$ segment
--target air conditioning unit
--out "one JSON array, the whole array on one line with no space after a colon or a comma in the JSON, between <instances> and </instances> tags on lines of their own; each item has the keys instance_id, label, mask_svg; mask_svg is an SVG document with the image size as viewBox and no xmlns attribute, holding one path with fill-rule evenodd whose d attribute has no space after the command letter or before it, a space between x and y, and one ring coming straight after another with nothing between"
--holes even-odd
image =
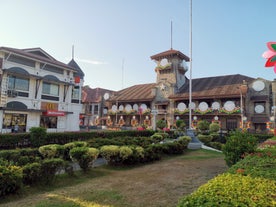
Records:
<instances>
[{"instance_id":1,"label":"air conditioning unit","mask_svg":"<svg viewBox=\"0 0 276 207\"><path fill-rule=\"evenodd\" d=\"M7 93L8 97L17 97L18 96L18 92L14 90L8 90Z\"/></svg>"}]
</instances>

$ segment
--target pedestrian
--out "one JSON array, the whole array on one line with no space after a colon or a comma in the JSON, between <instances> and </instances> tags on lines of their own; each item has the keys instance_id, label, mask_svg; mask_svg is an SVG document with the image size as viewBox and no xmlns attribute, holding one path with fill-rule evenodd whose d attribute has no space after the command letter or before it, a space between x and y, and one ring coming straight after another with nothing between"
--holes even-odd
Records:
<instances>
[{"instance_id":1,"label":"pedestrian","mask_svg":"<svg viewBox=\"0 0 276 207\"><path fill-rule=\"evenodd\" d=\"M17 123L16 123L14 127L14 133L17 133L19 129L19 127Z\"/></svg>"}]
</instances>

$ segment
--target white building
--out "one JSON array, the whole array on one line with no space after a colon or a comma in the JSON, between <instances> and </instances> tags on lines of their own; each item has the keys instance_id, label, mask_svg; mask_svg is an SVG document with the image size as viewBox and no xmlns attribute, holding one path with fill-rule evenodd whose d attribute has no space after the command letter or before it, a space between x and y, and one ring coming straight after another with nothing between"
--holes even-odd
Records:
<instances>
[{"instance_id":1,"label":"white building","mask_svg":"<svg viewBox=\"0 0 276 207\"><path fill-rule=\"evenodd\" d=\"M28 132L30 128L39 126L47 128L47 132L75 131L79 131L79 116L82 110L81 95L84 75L82 71L73 59L67 64L58 61L40 48L19 49L4 47L0 47L0 73L1 87L0 94L0 129L1 133L5 133L12 132L15 125L19 125L19 132Z\"/></svg>"}]
</instances>

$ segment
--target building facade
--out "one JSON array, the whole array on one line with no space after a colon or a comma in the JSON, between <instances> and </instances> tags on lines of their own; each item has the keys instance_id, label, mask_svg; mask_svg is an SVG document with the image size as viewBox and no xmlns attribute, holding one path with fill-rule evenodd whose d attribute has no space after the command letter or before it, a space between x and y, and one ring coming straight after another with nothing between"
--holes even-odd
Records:
<instances>
[{"instance_id":1,"label":"building facade","mask_svg":"<svg viewBox=\"0 0 276 207\"><path fill-rule=\"evenodd\" d=\"M30 128L39 126L47 128L47 132L75 131L79 131L79 115L82 109L81 98L81 94L84 74L73 58L68 65L58 61L40 48L18 49L6 47L0 47L0 72L1 76L0 113L0 129L2 133L8 133L14 131L14 127L19 127L19 132L28 132Z\"/></svg>"},{"instance_id":2,"label":"building facade","mask_svg":"<svg viewBox=\"0 0 276 207\"><path fill-rule=\"evenodd\" d=\"M93 126L99 125L103 126L104 124L105 126L109 123L105 122L107 121L108 114L107 116L108 109L106 105L106 101L113 95L114 91L106 89L100 88L95 88L93 89L88 86L84 86L82 90L82 101L83 105L82 112L80 116L80 127L83 128L89 128Z\"/></svg>"},{"instance_id":3,"label":"building facade","mask_svg":"<svg viewBox=\"0 0 276 207\"><path fill-rule=\"evenodd\" d=\"M153 127L153 125L156 121L161 119L166 120L168 127L173 126L177 119L183 119L188 127L189 125L189 111L191 107L192 127L196 127L199 120L206 120L210 122L216 122L220 124L222 130L232 130L240 128L256 132L266 132L273 128L274 115L271 111L273 105L276 112L275 99L276 84L273 91L273 82L260 78L254 78L238 74L203 78L193 79L191 82L185 75L188 70L187 63L190 58L179 51L173 49L151 56L151 59L156 62L155 73L156 71L156 82L154 83L135 85L114 93L108 101L108 118L113 125L122 126L130 126L145 125ZM192 85L192 102L190 106L189 102L189 95L190 81Z\"/></svg>"}]
</instances>

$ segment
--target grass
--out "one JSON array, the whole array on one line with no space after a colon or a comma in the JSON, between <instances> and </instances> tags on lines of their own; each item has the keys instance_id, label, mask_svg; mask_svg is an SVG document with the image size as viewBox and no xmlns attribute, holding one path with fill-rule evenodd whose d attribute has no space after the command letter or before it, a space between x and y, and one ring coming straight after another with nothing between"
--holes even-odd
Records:
<instances>
[{"instance_id":1,"label":"grass","mask_svg":"<svg viewBox=\"0 0 276 207\"><path fill-rule=\"evenodd\" d=\"M167 157L163 160L148 164L129 167L113 167L105 166L94 168L87 173L76 172L74 178L67 175L59 175L53 185L49 186L25 187L19 195L10 196L5 199L0 201L0 206L15 207L15 206L28 207L87 207L140 207L144 206L151 207L164 206L168 207L176 205L180 197L193 191L211 178L220 173L224 172L227 168L223 159L223 154L217 152L205 150L189 150L182 155Z\"/></svg>"},{"instance_id":2,"label":"grass","mask_svg":"<svg viewBox=\"0 0 276 207\"><path fill-rule=\"evenodd\" d=\"M209 150L203 149L199 149L201 150L198 150L196 154L194 154L194 150L188 150L185 154L185 156L182 156L181 159L190 159L194 160L203 159L220 158L225 156L220 152Z\"/></svg>"}]
</instances>

